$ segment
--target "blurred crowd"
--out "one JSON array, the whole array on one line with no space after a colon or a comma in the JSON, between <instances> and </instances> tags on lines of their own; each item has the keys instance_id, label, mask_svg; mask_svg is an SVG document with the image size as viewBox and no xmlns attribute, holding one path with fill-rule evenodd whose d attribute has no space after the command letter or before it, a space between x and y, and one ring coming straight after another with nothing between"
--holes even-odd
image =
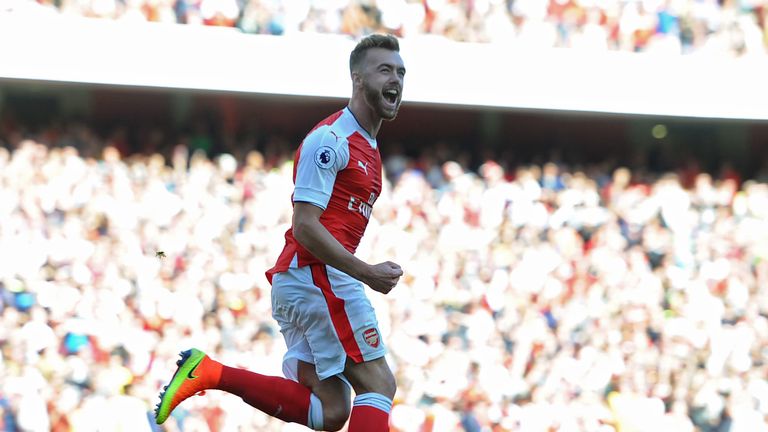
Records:
<instances>
[{"instance_id":1,"label":"blurred crowd","mask_svg":"<svg viewBox=\"0 0 768 432\"><path fill-rule=\"evenodd\" d=\"M406 270L400 285L387 296L371 293L399 385L391 418L393 432L577 432L760 432L768 429L768 184L761 181L714 177L706 173L658 174L627 168L574 168L562 163L505 167L489 160L473 171L450 159L426 163L391 153L384 166L388 178L357 256L372 263L392 259ZM179 144L171 153L125 156L108 144L97 157L86 157L61 136L55 140L43 136L7 138L0 151L0 431L298 431L304 428L272 420L232 395L213 390L184 402L161 429L153 424L151 412L159 390L171 377L179 351L194 346L227 364L279 376L285 345L271 314L270 287L263 275L279 254L291 218L292 164L290 157L269 161L255 149L240 159L225 153L212 158Z\"/></svg>"},{"instance_id":2,"label":"blurred crowd","mask_svg":"<svg viewBox=\"0 0 768 432\"><path fill-rule=\"evenodd\" d=\"M565 47L592 50L612 50L682 54L705 53L722 56L765 55L768 44L768 3L764 0L289 0L41 0L6 0L9 9L26 9L25 5L34 4L69 15L125 20L235 27L247 33L282 35L300 32L343 34L357 37L374 32L390 32L402 37L435 36L457 41L499 43L527 48Z\"/></svg>"}]
</instances>

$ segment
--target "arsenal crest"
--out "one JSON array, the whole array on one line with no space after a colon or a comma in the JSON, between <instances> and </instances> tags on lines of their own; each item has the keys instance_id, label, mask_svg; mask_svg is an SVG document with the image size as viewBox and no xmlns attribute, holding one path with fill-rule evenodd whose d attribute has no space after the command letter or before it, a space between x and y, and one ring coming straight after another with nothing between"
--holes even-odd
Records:
<instances>
[{"instance_id":1,"label":"arsenal crest","mask_svg":"<svg viewBox=\"0 0 768 432\"><path fill-rule=\"evenodd\" d=\"M370 328L363 331L363 336L366 343L373 348L377 348L379 344L380 339L379 334L376 328Z\"/></svg>"}]
</instances>

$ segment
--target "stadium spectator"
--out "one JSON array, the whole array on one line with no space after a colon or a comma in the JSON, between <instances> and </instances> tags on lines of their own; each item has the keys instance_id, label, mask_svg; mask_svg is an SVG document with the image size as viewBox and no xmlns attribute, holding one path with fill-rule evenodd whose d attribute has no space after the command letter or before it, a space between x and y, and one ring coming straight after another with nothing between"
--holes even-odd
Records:
<instances>
[{"instance_id":1,"label":"stadium spectator","mask_svg":"<svg viewBox=\"0 0 768 432\"><path fill-rule=\"evenodd\" d=\"M108 19L231 27L252 34L286 35L301 32L339 34L357 37L377 32L387 32L405 38L429 35L464 42L496 43L533 48L559 47L586 50L613 50L670 54L698 53L717 57L765 55L768 48L768 7L761 1L728 2L709 0L653 0L596 2L591 0L454 0L351 0L329 1L291 0L128 0L121 2L112 0L50 1L15 0L0 9L18 13L50 12L58 10L61 14Z\"/></svg>"}]
</instances>

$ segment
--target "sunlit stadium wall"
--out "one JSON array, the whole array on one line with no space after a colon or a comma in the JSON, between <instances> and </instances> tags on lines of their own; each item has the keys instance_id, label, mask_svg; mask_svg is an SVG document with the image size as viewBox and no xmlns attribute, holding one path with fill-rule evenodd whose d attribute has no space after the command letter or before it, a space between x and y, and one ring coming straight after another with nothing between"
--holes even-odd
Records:
<instances>
[{"instance_id":1,"label":"sunlit stadium wall","mask_svg":"<svg viewBox=\"0 0 768 432\"><path fill-rule=\"evenodd\" d=\"M768 60L761 58L724 59L701 56L671 56L610 52L592 52L567 49L531 50L512 44L456 44L433 36L402 40L401 48L408 70L404 101L435 104L528 109L574 110L588 112L763 120L768 119L768 86L764 85L768 70ZM3 80L85 83L110 85L340 98L349 96L350 84L346 61L355 41L343 36L333 35L256 36L243 34L234 29L145 23L130 23L50 15L30 17L7 13L0 15L0 88Z\"/></svg>"}]
</instances>

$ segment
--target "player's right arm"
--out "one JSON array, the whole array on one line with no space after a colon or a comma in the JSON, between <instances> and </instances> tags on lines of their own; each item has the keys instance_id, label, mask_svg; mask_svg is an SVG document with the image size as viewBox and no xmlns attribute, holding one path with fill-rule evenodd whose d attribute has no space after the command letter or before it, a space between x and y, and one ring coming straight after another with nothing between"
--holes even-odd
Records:
<instances>
[{"instance_id":1,"label":"player's right arm","mask_svg":"<svg viewBox=\"0 0 768 432\"><path fill-rule=\"evenodd\" d=\"M396 285L403 272L399 265L388 261L374 265L370 265L356 257L340 244L320 222L320 217L324 209L313 204L304 202L295 202L294 206L293 227L293 234L295 239L314 256L326 264L338 269L364 283L374 290L386 294Z\"/></svg>"},{"instance_id":2,"label":"player's right arm","mask_svg":"<svg viewBox=\"0 0 768 432\"><path fill-rule=\"evenodd\" d=\"M323 262L361 281L376 291L386 294L396 285L403 271L397 264L390 262L370 265L359 259L347 250L320 222L320 217L327 206L331 196L337 173L347 166L349 159L348 147L344 139L325 130L316 130L305 139L298 159L293 200L294 208L292 229L294 238L314 256Z\"/></svg>"}]
</instances>

